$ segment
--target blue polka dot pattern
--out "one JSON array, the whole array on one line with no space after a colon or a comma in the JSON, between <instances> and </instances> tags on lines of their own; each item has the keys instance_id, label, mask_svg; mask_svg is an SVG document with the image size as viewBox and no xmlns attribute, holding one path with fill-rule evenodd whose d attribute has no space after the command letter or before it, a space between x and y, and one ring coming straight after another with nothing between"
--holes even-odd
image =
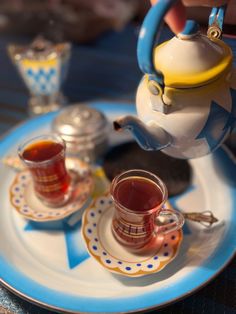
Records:
<instances>
[{"instance_id":1,"label":"blue polka dot pattern","mask_svg":"<svg viewBox=\"0 0 236 314\"><path fill-rule=\"evenodd\" d=\"M105 197L100 197L95 200L91 207L86 210L85 213L87 224L83 225L84 234L89 245L87 247L92 256L99 260L100 264L104 267L117 273L135 277L157 272L167 265L175 254L175 250L172 250L174 243L172 241L172 236L178 239L177 235L178 231L170 233L172 234L163 237L163 241L160 246L154 247L149 254L139 255L138 260L131 256L125 254L122 249L120 251L118 244L113 243L115 240L112 236L110 240L111 230L107 228L105 217L109 219L109 224L111 224L113 212L110 211L111 208L109 202L109 198L104 196ZM91 234L87 233L89 228L92 232ZM105 230L103 235L99 233Z\"/></svg>"}]
</instances>

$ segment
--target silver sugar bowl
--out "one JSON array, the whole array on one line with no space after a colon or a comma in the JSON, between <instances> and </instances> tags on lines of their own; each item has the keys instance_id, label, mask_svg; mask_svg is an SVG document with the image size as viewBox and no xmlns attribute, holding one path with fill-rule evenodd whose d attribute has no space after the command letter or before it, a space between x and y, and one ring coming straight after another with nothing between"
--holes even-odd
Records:
<instances>
[{"instance_id":1,"label":"silver sugar bowl","mask_svg":"<svg viewBox=\"0 0 236 314\"><path fill-rule=\"evenodd\" d=\"M52 123L52 131L57 133L66 141L67 153L68 155L77 157L89 163L94 163L106 152L108 145L108 134L109 126L108 121L103 113L86 105L74 104L60 110L58 114Z\"/></svg>"}]
</instances>

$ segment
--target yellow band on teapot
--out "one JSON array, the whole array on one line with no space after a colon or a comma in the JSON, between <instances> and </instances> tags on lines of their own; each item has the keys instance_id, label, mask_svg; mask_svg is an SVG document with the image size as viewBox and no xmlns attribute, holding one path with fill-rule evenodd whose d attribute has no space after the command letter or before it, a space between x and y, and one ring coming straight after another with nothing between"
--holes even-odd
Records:
<instances>
[{"instance_id":1,"label":"yellow band on teapot","mask_svg":"<svg viewBox=\"0 0 236 314\"><path fill-rule=\"evenodd\" d=\"M164 84L169 87L176 88L187 88L198 87L209 83L217 79L222 75L228 72L231 68L233 59L233 55L231 50L229 46L222 41L218 39L212 39L212 42L216 43L222 50L222 58L219 63L208 69L204 71L200 71L196 73L190 73L182 71L174 71L172 67L168 66L168 63L164 64L160 61L159 54L160 50L168 43L168 41L163 43L155 48L154 58L154 62L155 68L164 73ZM208 53L206 49L206 54Z\"/></svg>"}]
</instances>

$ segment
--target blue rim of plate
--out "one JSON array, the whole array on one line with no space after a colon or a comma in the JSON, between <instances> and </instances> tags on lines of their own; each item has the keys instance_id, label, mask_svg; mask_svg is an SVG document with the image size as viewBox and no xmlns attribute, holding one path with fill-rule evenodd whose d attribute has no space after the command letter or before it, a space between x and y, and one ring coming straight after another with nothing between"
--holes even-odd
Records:
<instances>
[{"instance_id":1,"label":"blue rim of plate","mask_svg":"<svg viewBox=\"0 0 236 314\"><path fill-rule=\"evenodd\" d=\"M211 280L216 277L235 255L236 241L236 211L232 209L232 214L229 227L226 231L220 244L213 254L199 267L194 271L178 281L174 286L169 287L163 291L153 291L144 293L137 298L137 296L128 297L104 298L85 297L62 293L39 284L29 278L18 270L5 259L0 252L0 282L5 286L18 295L38 305L68 313L81 313L85 312L104 313L112 313L137 312L161 307L179 300L189 295L207 284ZM27 132L37 130L45 124L49 124L58 112L54 112L38 117L29 120L10 131L0 142L0 157L2 158L5 152L22 136ZM89 105L108 114L135 114L135 106L130 104L103 102L98 102L90 103ZM221 160L223 167L223 171L231 174L235 173L236 165L226 150L220 148L215 152ZM232 200L232 207L236 202L236 189L229 185L229 190Z\"/></svg>"}]
</instances>

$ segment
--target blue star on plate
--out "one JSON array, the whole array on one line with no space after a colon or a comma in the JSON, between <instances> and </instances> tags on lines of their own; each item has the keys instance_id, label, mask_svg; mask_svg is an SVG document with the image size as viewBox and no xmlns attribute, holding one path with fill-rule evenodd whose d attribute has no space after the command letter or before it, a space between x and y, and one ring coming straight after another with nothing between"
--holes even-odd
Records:
<instances>
[{"instance_id":1,"label":"blue star on plate","mask_svg":"<svg viewBox=\"0 0 236 314\"><path fill-rule=\"evenodd\" d=\"M68 265L71 270L90 257L85 247L80 230L81 228L81 214L82 210L78 212L68 218L61 221L39 223L37 222L29 221L25 226L24 230L28 232L31 231L40 231L57 232L59 231L64 232L67 254Z\"/></svg>"},{"instance_id":2,"label":"blue star on plate","mask_svg":"<svg viewBox=\"0 0 236 314\"><path fill-rule=\"evenodd\" d=\"M88 259L89 255L84 244L81 233L81 220L83 209L89 205L85 204L84 208L65 219L60 221L48 222L39 222L28 221L23 230L27 232L38 231L58 232L63 232L65 236L65 241L67 253L68 266L71 270L76 267L84 261ZM194 190L195 186L190 186L185 192L179 195L170 198L169 200L172 206L177 210L181 210L178 205L179 199L186 196L186 194L190 193ZM183 229L185 235L192 233L185 222Z\"/></svg>"}]
</instances>

